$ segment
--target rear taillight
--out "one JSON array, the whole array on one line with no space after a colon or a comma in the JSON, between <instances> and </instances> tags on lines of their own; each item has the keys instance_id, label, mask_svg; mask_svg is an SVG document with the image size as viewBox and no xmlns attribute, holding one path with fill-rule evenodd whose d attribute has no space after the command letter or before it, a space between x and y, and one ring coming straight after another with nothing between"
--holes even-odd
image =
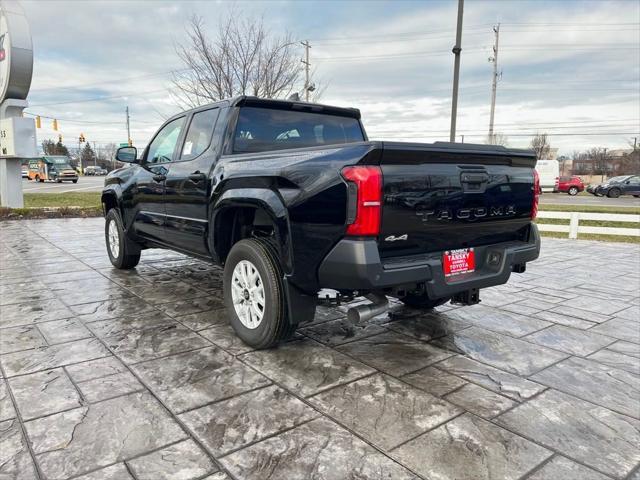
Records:
<instances>
[{"instance_id":1,"label":"rear taillight","mask_svg":"<svg viewBox=\"0 0 640 480\"><path fill-rule=\"evenodd\" d=\"M537 217L539 201L540 191L540 181L538 173L534 168L533 173L534 177L533 188L533 200L531 214L531 218L534 219Z\"/></svg>"},{"instance_id":2,"label":"rear taillight","mask_svg":"<svg viewBox=\"0 0 640 480\"><path fill-rule=\"evenodd\" d=\"M342 176L349 184L349 209L347 221L347 235L360 236L376 236L380 233L382 198L382 173L380 167L374 166L352 166L342 169Z\"/></svg>"}]
</instances>

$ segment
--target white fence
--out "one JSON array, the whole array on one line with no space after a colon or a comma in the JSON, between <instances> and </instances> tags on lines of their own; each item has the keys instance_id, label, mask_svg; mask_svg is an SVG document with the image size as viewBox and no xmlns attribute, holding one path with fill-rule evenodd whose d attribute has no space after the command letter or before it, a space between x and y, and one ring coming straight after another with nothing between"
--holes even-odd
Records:
<instances>
[{"instance_id":1,"label":"white fence","mask_svg":"<svg viewBox=\"0 0 640 480\"><path fill-rule=\"evenodd\" d=\"M640 237L640 215L634 214L620 214L598 213L539 211L537 217L543 219L560 219L569 220L569 225L561 225L541 223L537 223L538 229L541 231L569 233L569 239L577 239L579 233L590 234L632 236ZM613 222L637 223L638 227L631 228L584 226L579 225L580 220L591 220Z\"/></svg>"}]
</instances>

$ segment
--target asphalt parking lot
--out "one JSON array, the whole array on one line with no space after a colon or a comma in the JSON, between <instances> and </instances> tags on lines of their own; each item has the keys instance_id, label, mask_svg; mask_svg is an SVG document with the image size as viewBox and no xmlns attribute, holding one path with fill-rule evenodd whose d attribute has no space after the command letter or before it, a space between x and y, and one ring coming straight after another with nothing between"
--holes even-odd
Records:
<instances>
[{"instance_id":1,"label":"asphalt parking lot","mask_svg":"<svg viewBox=\"0 0 640 480\"><path fill-rule=\"evenodd\" d=\"M0 478L32 479L268 479L582 479L640 479L640 246L544 238L541 258L506 285L482 291L480 306L456 308L446 305L429 314L400 308L357 327L346 323L344 308L320 308L313 324L302 327L294 340L274 350L254 351L238 341L227 326L221 300L220 269L175 253L153 250L144 252L139 266L129 273L112 269L104 251L102 218L4 222L0 231Z\"/></svg>"},{"instance_id":2,"label":"asphalt parking lot","mask_svg":"<svg viewBox=\"0 0 640 480\"><path fill-rule=\"evenodd\" d=\"M81 176L76 184L69 182L55 183L57 182L42 182L30 181L24 178L22 180L23 193L63 193L80 191L81 192L96 192L101 191L104 185L105 176Z\"/></svg>"}]
</instances>

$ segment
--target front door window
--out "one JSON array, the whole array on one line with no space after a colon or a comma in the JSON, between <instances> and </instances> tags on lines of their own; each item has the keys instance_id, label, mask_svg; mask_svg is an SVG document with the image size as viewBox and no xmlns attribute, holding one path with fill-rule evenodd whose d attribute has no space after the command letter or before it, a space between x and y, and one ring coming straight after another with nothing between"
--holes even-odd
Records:
<instances>
[{"instance_id":1,"label":"front door window","mask_svg":"<svg viewBox=\"0 0 640 480\"><path fill-rule=\"evenodd\" d=\"M156 164L169 162L173 161L173 157L177 143L185 121L185 116L172 121L163 127L153 140L149 147L145 162L148 164Z\"/></svg>"}]
</instances>

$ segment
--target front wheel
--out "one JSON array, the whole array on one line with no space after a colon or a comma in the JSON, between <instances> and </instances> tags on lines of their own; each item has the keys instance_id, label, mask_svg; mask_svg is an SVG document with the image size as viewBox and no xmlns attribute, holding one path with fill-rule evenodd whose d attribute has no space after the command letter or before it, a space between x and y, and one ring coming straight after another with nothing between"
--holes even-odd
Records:
<instances>
[{"instance_id":1,"label":"front wheel","mask_svg":"<svg viewBox=\"0 0 640 480\"><path fill-rule=\"evenodd\" d=\"M76 179L71 181L74 183L75 184L79 181Z\"/></svg>"},{"instance_id":2,"label":"front wheel","mask_svg":"<svg viewBox=\"0 0 640 480\"><path fill-rule=\"evenodd\" d=\"M409 307L421 309L432 309L436 307L444 304L450 300L450 298L441 298L431 299L425 294L409 294L405 296L398 299Z\"/></svg>"},{"instance_id":3,"label":"front wheel","mask_svg":"<svg viewBox=\"0 0 640 480\"><path fill-rule=\"evenodd\" d=\"M578 194L579 192L578 188L576 187L570 187L568 191L568 194L572 196L574 196Z\"/></svg>"},{"instance_id":4,"label":"front wheel","mask_svg":"<svg viewBox=\"0 0 640 480\"><path fill-rule=\"evenodd\" d=\"M224 275L224 300L232 327L238 336L247 344L256 348L266 348L274 346L291 336L296 328L289 322L281 268L275 252L267 242L257 239L245 239L236 243L232 248L225 262Z\"/></svg>"},{"instance_id":5,"label":"front wheel","mask_svg":"<svg viewBox=\"0 0 640 480\"><path fill-rule=\"evenodd\" d=\"M607 196L610 198L618 198L621 194L621 193L620 189L616 188L611 188L607 194Z\"/></svg>"},{"instance_id":6,"label":"front wheel","mask_svg":"<svg viewBox=\"0 0 640 480\"><path fill-rule=\"evenodd\" d=\"M124 231L122 219L117 209L113 208L106 214L105 232L105 236L107 251L111 262L113 266L119 269L133 269L139 262L141 254L140 247L126 237L126 232Z\"/></svg>"}]
</instances>

